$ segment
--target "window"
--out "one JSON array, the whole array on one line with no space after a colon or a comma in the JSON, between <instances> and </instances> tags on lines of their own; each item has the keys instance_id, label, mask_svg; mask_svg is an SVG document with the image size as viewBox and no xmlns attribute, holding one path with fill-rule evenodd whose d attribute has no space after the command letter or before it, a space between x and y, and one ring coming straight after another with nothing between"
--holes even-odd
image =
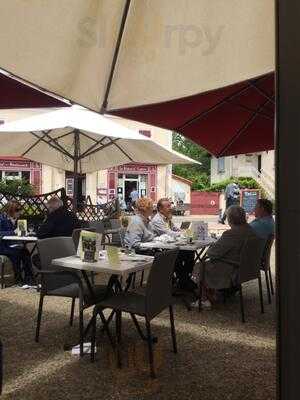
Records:
<instances>
[{"instance_id":1,"label":"window","mask_svg":"<svg viewBox=\"0 0 300 400\"><path fill-rule=\"evenodd\" d=\"M150 138L151 136L151 131L149 130L139 130L139 133L145 136Z\"/></svg>"},{"instance_id":2,"label":"window","mask_svg":"<svg viewBox=\"0 0 300 400\"><path fill-rule=\"evenodd\" d=\"M217 171L218 173L222 173L225 172L225 157L221 157L217 159Z\"/></svg>"}]
</instances>

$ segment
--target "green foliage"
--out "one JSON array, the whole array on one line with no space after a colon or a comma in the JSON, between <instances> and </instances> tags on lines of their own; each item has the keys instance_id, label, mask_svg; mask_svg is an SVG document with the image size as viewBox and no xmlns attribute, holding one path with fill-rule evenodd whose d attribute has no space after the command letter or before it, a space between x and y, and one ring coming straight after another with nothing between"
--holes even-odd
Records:
<instances>
[{"instance_id":1,"label":"green foliage","mask_svg":"<svg viewBox=\"0 0 300 400\"><path fill-rule=\"evenodd\" d=\"M173 165L173 172L174 174L193 181L192 190L203 190L209 185L210 167L210 154L204 149L198 145L187 139L178 133L173 132L172 141L172 146L174 150L191 158L201 163L201 165L197 164L193 165Z\"/></svg>"},{"instance_id":2,"label":"green foliage","mask_svg":"<svg viewBox=\"0 0 300 400\"><path fill-rule=\"evenodd\" d=\"M237 184L242 189L246 188L249 189L260 189L260 185L253 178L249 177L240 177L238 178L232 178L216 183L212 184L210 187L210 191L216 191L218 192L224 190L228 184L233 182Z\"/></svg>"},{"instance_id":3,"label":"green foliage","mask_svg":"<svg viewBox=\"0 0 300 400\"><path fill-rule=\"evenodd\" d=\"M25 180L20 179L16 180L11 180L7 179L5 180L0 180L0 193L22 196L27 196L34 195L35 193L35 187Z\"/></svg>"}]
</instances>

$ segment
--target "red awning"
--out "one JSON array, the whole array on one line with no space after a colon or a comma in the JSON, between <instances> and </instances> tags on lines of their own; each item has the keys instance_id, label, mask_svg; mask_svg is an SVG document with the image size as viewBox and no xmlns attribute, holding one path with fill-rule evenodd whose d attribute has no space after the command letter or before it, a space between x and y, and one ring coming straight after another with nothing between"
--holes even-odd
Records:
<instances>
[{"instance_id":1,"label":"red awning","mask_svg":"<svg viewBox=\"0 0 300 400\"><path fill-rule=\"evenodd\" d=\"M274 116L275 112L274 81L274 72L261 77L209 92L167 102L131 108L110 111L110 113L125 118L131 119L178 132L205 148L211 153L217 156L222 156L256 152L274 149Z\"/></svg>"},{"instance_id":2,"label":"red awning","mask_svg":"<svg viewBox=\"0 0 300 400\"><path fill-rule=\"evenodd\" d=\"M4 74L0 73L0 109L21 108L29 108L52 107L57 107L68 106L68 104L60 100L34 88L22 82Z\"/></svg>"}]
</instances>

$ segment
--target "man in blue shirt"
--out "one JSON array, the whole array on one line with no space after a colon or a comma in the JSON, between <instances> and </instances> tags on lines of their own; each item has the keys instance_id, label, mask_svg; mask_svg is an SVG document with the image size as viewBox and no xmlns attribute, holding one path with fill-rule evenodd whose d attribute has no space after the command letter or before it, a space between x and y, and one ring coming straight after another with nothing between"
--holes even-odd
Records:
<instances>
[{"instance_id":1,"label":"man in blue shirt","mask_svg":"<svg viewBox=\"0 0 300 400\"><path fill-rule=\"evenodd\" d=\"M255 219L250 224L250 225L257 235L263 239L268 239L269 236L273 234L274 236L275 227L274 220L272 215L273 211L273 206L271 201L266 199L258 199L255 209Z\"/></svg>"}]
</instances>

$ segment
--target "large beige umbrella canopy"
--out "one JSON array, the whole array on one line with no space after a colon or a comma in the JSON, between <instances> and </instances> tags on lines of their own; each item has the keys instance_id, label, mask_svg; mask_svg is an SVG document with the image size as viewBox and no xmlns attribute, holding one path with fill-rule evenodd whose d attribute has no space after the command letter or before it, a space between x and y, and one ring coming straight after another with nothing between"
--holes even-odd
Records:
<instances>
[{"instance_id":1,"label":"large beige umbrella canopy","mask_svg":"<svg viewBox=\"0 0 300 400\"><path fill-rule=\"evenodd\" d=\"M11 0L0 2L0 67L13 74L38 86L91 109L101 112L172 100L204 92L262 75L274 70L274 0L65 0Z\"/></svg>"},{"instance_id":2,"label":"large beige umbrella canopy","mask_svg":"<svg viewBox=\"0 0 300 400\"><path fill-rule=\"evenodd\" d=\"M132 162L142 163L163 164L179 163L184 164L197 162L189 158L158 144L150 139L113 121L114 117L106 117L77 106L67 108L53 109L22 109L0 110L1 120L8 121L0 126L0 156L23 156L45 164L66 170L74 171L76 181L78 172L86 173Z\"/></svg>"}]
</instances>

